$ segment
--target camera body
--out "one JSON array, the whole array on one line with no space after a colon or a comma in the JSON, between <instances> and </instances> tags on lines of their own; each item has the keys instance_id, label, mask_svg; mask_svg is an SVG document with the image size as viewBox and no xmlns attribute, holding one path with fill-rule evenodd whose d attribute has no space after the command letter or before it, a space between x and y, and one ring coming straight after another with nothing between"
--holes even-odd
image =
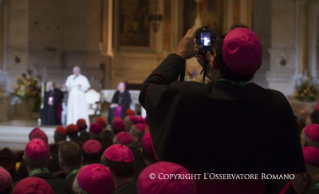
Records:
<instances>
[{"instance_id":1,"label":"camera body","mask_svg":"<svg viewBox=\"0 0 319 194\"><path fill-rule=\"evenodd\" d=\"M208 26L202 26L196 33L196 43L198 46L202 46L202 48L199 52L198 54L201 55L205 55L209 50L213 55L212 45L213 45L216 38L213 34L211 30Z\"/></svg>"}]
</instances>

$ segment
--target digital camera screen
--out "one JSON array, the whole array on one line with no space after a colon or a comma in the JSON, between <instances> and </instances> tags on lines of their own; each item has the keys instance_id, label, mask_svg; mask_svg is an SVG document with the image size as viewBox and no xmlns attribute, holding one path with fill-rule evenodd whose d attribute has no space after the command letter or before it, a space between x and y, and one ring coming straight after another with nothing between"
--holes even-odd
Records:
<instances>
[{"instance_id":1,"label":"digital camera screen","mask_svg":"<svg viewBox=\"0 0 319 194\"><path fill-rule=\"evenodd\" d=\"M200 45L203 46L211 46L211 36L210 32L201 32L200 37L201 42Z\"/></svg>"}]
</instances>

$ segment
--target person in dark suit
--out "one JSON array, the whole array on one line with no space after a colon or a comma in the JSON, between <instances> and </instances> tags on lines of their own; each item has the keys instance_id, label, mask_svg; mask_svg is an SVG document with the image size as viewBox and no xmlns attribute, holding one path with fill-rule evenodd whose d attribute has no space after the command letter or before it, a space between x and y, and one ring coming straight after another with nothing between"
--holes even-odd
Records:
<instances>
[{"instance_id":1,"label":"person in dark suit","mask_svg":"<svg viewBox=\"0 0 319 194\"><path fill-rule=\"evenodd\" d=\"M85 142L82 148L83 152L83 164L86 165L97 163L100 163L101 161L101 156L103 152L103 148L101 143L97 140L92 139Z\"/></svg>"},{"instance_id":2,"label":"person in dark suit","mask_svg":"<svg viewBox=\"0 0 319 194\"><path fill-rule=\"evenodd\" d=\"M41 121L42 121L42 125L60 125L61 123L61 103L63 98L63 94L59 89L55 88L55 86L54 82L51 81L47 83L49 91L45 92L44 99L44 106L41 112L42 112Z\"/></svg>"},{"instance_id":3,"label":"person in dark suit","mask_svg":"<svg viewBox=\"0 0 319 194\"><path fill-rule=\"evenodd\" d=\"M50 154L50 149L47 143L41 139L33 139L26 145L23 158L26 167L29 174L29 177L37 177L42 179L46 181L52 188L54 192L55 193L64 194L68 194L73 193L71 189L64 180L61 179L56 176L52 175L48 169L49 164L52 159L51 155ZM15 182L13 185L15 186L18 182Z\"/></svg>"},{"instance_id":4,"label":"person in dark suit","mask_svg":"<svg viewBox=\"0 0 319 194\"><path fill-rule=\"evenodd\" d=\"M61 168L66 175L66 182L71 190L72 188L73 182L81 166L82 162L82 152L81 148L78 144L73 141L69 141L71 142L66 142L62 143L59 147L59 163Z\"/></svg>"},{"instance_id":5,"label":"person in dark suit","mask_svg":"<svg viewBox=\"0 0 319 194\"><path fill-rule=\"evenodd\" d=\"M7 194L11 193L12 187L12 179L10 174L7 170L2 167L0 167L0 194Z\"/></svg>"},{"instance_id":6,"label":"person in dark suit","mask_svg":"<svg viewBox=\"0 0 319 194\"><path fill-rule=\"evenodd\" d=\"M126 114L126 110L130 108L131 98L130 94L129 92L125 90L126 85L124 82L120 82L117 87L118 90L114 93L113 98L111 103L109 112L108 117L108 123L111 123L113 119L114 116L118 116L124 119Z\"/></svg>"},{"instance_id":7,"label":"person in dark suit","mask_svg":"<svg viewBox=\"0 0 319 194\"><path fill-rule=\"evenodd\" d=\"M101 164L109 168L114 178L117 194L137 194L137 185L133 178L135 170L135 159L131 150L127 147L123 145L118 144L110 146L108 149L107 148L101 158Z\"/></svg>"},{"instance_id":8,"label":"person in dark suit","mask_svg":"<svg viewBox=\"0 0 319 194\"><path fill-rule=\"evenodd\" d=\"M86 119L79 119L76 124L78 128L79 134L79 138L83 145L87 140L91 139L91 137L88 131L87 130L87 124L85 120Z\"/></svg>"},{"instance_id":9,"label":"person in dark suit","mask_svg":"<svg viewBox=\"0 0 319 194\"><path fill-rule=\"evenodd\" d=\"M244 26L232 26L231 30L218 38L216 44L216 55L212 56L208 50L205 56L197 55L202 48L194 46L194 39L199 28L189 30L179 43L175 53L168 56L146 79L140 93L139 102L146 110L150 127L149 129L153 143L156 158L162 161L174 162L184 166L192 173L197 172L202 174L207 172L225 174L259 174L263 173L276 174L304 173L305 169L298 130L292 109L286 97L278 91L263 88L252 82L255 72L260 68L262 60L262 45L258 36L251 30ZM199 179L195 180L198 190L198 194L208 193L212 190L216 193L262 193L264 181L260 176L253 180L209 180ZM204 69L204 74L213 82L207 83L177 81L179 77L182 81L184 77L186 59L195 57ZM194 129L202 130L200 133L194 133ZM206 157L208 152L211 157Z\"/></svg>"},{"instance_id":10,"label":"person in dark suit","mask_svg":"<svg viewBox=\"0 0 319 194\"><path fill-rule=\"evenodd\" d=\"M58 154L54 149L51 153L51 156L52 158L50 162L48 167L49 171L53 173L61 170L59 164L58 158ZM48 138L44 131L38 128L35 128L30 132L29 137L30 142L31 140L36 138L41 139L47 143L48 143ZM22 161L17 173L17 180L21 180L27 177L28 177L28 172L27 168L23 162L24 161ZM55 140L57 135L61 138L62 135L57 133L57 131L55 131Z\"/></svg>"}]
</instances>

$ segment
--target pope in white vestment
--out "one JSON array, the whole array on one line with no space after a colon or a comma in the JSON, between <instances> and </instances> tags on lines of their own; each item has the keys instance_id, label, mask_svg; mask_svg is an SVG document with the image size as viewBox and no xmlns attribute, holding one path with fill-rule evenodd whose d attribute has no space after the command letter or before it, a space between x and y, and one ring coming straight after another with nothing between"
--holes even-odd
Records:
<instances>
[{"instance_id":1,"label":"pope in white vestment","mask_svg":"<svg viewBox=\"0 0 319 194\"><path fill-rule=\"evenodd\" d=\"M73 75L68 76L65 85L68 91L67 113L67 125L72 124L76 124L77 120L80 119L85 119L87 123L88 126L89 124L89 120L87 111L88 109L86 100L85 96L85 92L90 88L90 85L88 79L84 76L80 74L80 68L78 67L74 67L73 70Z\"/></svg>"}]
</instances>

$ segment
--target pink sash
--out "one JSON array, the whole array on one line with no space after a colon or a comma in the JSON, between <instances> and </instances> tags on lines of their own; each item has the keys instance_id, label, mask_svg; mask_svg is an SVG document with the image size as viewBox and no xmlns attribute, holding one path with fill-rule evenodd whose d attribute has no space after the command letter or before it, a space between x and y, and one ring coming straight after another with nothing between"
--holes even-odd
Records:
<instances>
[{"instance_id":1,"label":"pink sash","mask_svg":"<svg viewBox=\"0 0 319 194\"><path fill-rule=\"evenodd\" d=\"M122 106L118 106L114 111L115 112L114 116L122 117L121 116Z\"/></svg>"}]
</instances>

